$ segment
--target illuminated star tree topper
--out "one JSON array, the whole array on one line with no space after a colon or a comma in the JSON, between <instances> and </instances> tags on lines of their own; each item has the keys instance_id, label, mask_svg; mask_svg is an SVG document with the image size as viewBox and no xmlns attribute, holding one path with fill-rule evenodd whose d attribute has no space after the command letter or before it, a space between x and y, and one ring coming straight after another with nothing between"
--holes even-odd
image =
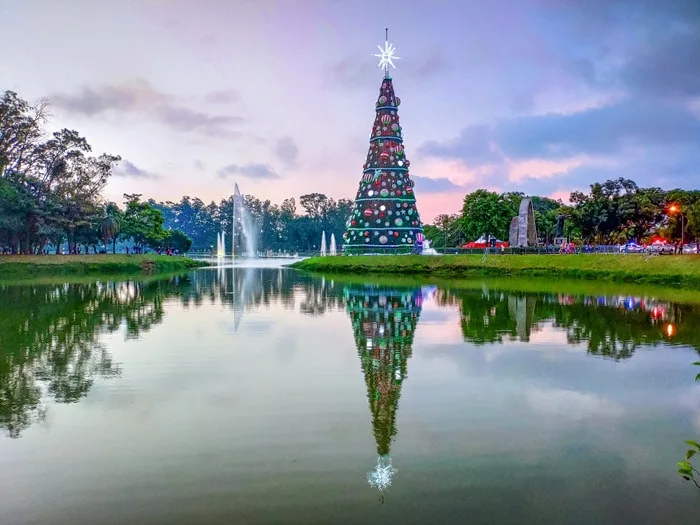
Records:
<instances>
[{"instance_id":1,"label":"illuminated star tree topper","mask_svg":"<svg viewBox=\"0 0 700 525\"><path fill-rule=\"evenodd\" d=\"M393 44L389 43L388 38L388 28L385 29L385 45L383 49L380 44L377 46L380 52L381 53L372 55L380 59L378 66L379 68L384 70L385 78L389 78L389 66L395 69L396 67L393 61L396 60L400 60L401 57L395 56L396 49Z\"/></svg>"}]
</instances>

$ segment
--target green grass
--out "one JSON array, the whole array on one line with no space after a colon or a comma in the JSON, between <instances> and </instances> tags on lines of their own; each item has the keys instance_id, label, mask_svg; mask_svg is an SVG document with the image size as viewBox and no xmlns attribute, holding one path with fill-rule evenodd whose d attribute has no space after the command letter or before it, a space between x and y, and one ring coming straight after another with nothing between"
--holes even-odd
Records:
<instances>
[{"instance_id":1,"label":"green grass","mask_svg":"<svg viewBox=\"0 0 700 525\"><path fill-rule=\"evenodd\" d=\"M92 275L97 274L110 275L149 274L179 271L207 265L205 263L184 257L176 257L161 255L127 255L123 254L111 255L32 255L0 256L0 280L8 280L34 278L40 276L63 275Z\"/></svg>"},{"instance_id":2,"label":"green grass","mask_svg":"<svg viewBox=\"0 0 700 525\"><path fill-rule=\"evenodd\" d=\"M647 258L642 255L622 255L583 254L579 255L489 255L484 259L482 255L407 256L358 256L314 257L291 265L298 269L320 273L418 275L429 275L455 278L481 276L531 276L553 278L600 280L614 282L669 285L700 289L700 256L689 255L679 256L658 256Z\"/></svg>"}]
</instances>

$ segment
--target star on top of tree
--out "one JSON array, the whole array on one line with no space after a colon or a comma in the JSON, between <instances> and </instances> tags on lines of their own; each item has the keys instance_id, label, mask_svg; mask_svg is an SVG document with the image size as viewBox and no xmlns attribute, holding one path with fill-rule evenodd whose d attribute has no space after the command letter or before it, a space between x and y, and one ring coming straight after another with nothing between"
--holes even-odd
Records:
<instances>
[{"instance_id":1,"label":"star on top of tree","mask_svg":"<svg viewBox=\"0 0 700 525\"><path fill-rule=\"evenodd\" d=\"M393 61L396 60L400 60L401 57L395 56L396 49L393 44L388 42L388 27L386 30L385 45L383 49L381 45L377 46L380 52L379 54L373 54L374 57L380 58L378 66L379 68L384 70L385 76L389 77L389 66L396 68L396 66Z\"/></svg>"}]
</instances>

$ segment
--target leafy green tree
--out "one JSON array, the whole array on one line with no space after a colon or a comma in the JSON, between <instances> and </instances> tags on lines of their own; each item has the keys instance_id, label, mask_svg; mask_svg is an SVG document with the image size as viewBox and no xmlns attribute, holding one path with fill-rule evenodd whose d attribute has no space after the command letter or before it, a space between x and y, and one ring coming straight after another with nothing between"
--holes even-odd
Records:
<instances>
[{"instance_id":1,"label":"leafy green tree","mask_svg":"<svg viewBox=\"0 0 700 525\"><path fill-rule=\"evenodd\" d=\"M188 252L192 245L192 239L184 233L178 230L167 230L167 235L163 242L166 247L179 251L179 253L184 254Z\"/></svg>"},{"instance_id":2,"label":"leafy green tree","mask_svg":"<svg viewBox=\"0 0 700 525\"><path fill-rule=\"evenodd\" d=\"M162 212L152 206L147 202L141 202L141 194L125 194L125 208L121 231L122 238L132 240L137 251L142 251L144 247L149 246L153 248L159 247L166 238L167 233L163 226L164 220Z\"/></svg>"},{"instance_id":3,"label":"leafy green tree","mask_svg":"<svg viewBox=\"0 0 700 525\"><path fill-rule=\"evenodd\" d=\"M116 246L117 240L121 231L121 225L123 218L123 213L115 203L111 202L107 204L105 211L105 217L101 223L100 229L104 242L112 242L112 253L116 253Z\"/></svg>"},{"instance_id":4,"label":"leafy green tree","mask_svg":"<svg viewBox=\"0 0 700 525\"><path fill-rule=\"evenodd\" d=\"M466 239L473 240L483 235L493 235L500 239L506 239L511 219L517 212L517 208L514 212L514 198L510 196L505 196L483 189L479 189L465 196L462 210L461 223L461 229Z\"/></svg>"}]
</instances>

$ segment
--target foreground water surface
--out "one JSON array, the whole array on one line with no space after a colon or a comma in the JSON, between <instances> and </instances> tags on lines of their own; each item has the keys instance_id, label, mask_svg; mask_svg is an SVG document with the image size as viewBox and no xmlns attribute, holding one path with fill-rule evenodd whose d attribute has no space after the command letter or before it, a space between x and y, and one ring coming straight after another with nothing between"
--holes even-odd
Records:
<instances>
[{"instance_id":1,"label":"foreground water surface","mask_svg":"<svg viewBox=\"0 0 700 525\"><path fill-rule=\"evenodd\" d=\"M160 279L95 283L0 285L0 522L4 524L369 523L610 524L697 524L700 492L677 476L675 465L687 449L683 441L700 437L700 385L694 382L700 346L700 304L642 292L607 294L592 289L576 293L518 293L519 282L479 283L458 287L329 280L278 268L218 268Z\"/></svg>"}]
</instances>

